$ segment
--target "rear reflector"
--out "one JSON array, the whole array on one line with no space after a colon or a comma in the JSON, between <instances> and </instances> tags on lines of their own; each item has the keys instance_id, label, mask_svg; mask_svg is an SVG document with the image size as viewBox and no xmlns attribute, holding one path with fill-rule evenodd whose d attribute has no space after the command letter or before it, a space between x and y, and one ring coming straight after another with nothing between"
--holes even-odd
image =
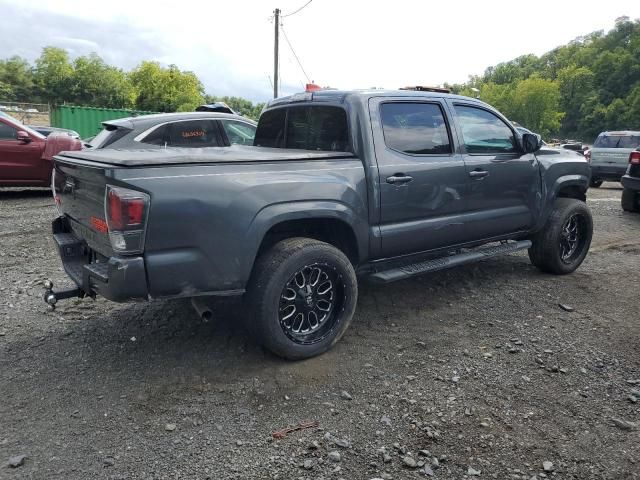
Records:
<instances>
[{"instance_id":1,"label":"rear reflector","mask_svg":"<svg viewBox=\"0 0 640 480\"><path fill-rule=\"evenodd\" d=\"M108 233L108 226L105 220L97 217L92 216L90 220L91 224L92 227L97 231L104 234Z\"/></svg>"},{"instance_id":2,"label":"rear reflector","mask_svg":"<svg viewBox=\"0 0 640 480\"><path fill-rule=\"evenodd\" d=\"M640 165L640 151L632 151L629 158L629 163L635 165Z\"/></svg>"}]
</instances>

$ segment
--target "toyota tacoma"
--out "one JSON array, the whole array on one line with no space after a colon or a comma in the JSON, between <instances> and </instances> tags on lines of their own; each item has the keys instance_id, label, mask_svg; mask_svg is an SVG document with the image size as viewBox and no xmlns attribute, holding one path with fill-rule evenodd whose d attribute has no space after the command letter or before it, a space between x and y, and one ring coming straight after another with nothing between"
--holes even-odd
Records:
<instances>
[{"instance_id":1,"label":"toyota tacoma","mask_svg":"<svg viewBox=\"0 0 640 480\"><path fill-rule=\"evenodd\" d=\"M52 188L59 215L53 223L53 233L65 270L78 287L58 292L49 283L44 298L50 305L67 296L101 296L117 302L161 298L216 296L243 296L251 329L271 352L289 359L307 358L325 352L341 338L353 318L358 296L358 277L384 283L525 249L532 263L544 272L561 275L573 272L585 259L592 237L592 218L584 199L590 178L588 161L575 152L542 148L539 135L518 132L502 114L478 100L436 91L346 91L322 90L272 100L259 118L254 145L222 148L143 150L107 150L68 152L56 157Z\"/></svg>"}]
</instances>

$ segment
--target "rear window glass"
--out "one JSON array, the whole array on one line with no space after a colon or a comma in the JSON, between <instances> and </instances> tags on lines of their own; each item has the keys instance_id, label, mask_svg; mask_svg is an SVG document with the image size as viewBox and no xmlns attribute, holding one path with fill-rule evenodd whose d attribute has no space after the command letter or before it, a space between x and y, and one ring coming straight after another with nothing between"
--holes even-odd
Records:
<instances>
[{"instance_id":1,"label":"rear window glass","mask_svg":"<svg viewBox=\"0 0 640 480\"><path fill-rule=\"evenodd\" d=\"M319 151L345 151L349 150L347 117L345 110L339 107L323 106L299 106L265 112L261 117L256 134L255 145L280 148L288 148ZM288 115L284 114L288 111Z\"/></svg>"},{"instance_id":2,"label":"rear window glass","mask_svg":"<svg viewBox=\"0 0 640 480\"><path fill-rule=\"evenodd\" d=\"M447 154L452 152L447 129L442 111L439 105L426 103L403 103L385 103L381 105L381 113L385 142L389 148L410 154Z\"/></svg>"},{"instance_id":3,"label":"rear window glass","mask_svg":"<svg viewBox=\"0 0 640 480\"><path fill-rule=\"evenodd\" d=\"M119 128L112 126L108 126L102 130L89 142L89 146L95 148L105 148L121 138L127 134L130 130L123 128Z\"/></svg>"},{"instance_id":4,"label":"rear window glass","mask_svg":"<svg viewBox=\"0 0 640 480\"><path fill-rule=\"evenodd\" d=\"M217 146L219 145L218 138L217 126L214 121L208 120L196 120L194 121L184 121L168 123L157 128L144 138L140 142L155 145L186 148L199 148Z\"/></svg>"},{"instance_id":5,"label":"rear window glass","mask_svg":"<svg viewBox=\"0 0 640 480\"><path fill-rule=\"evenodd\" d=\"M640 135L599 135L594 144L594 148L637 148L640 144Z\"/></svg>"}]
</instances>

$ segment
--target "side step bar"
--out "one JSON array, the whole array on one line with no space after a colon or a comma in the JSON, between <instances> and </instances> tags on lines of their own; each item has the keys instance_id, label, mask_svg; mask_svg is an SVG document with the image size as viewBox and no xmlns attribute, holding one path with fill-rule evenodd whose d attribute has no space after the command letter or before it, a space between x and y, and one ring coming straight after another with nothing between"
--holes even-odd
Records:
<instances>
[{"instance_id":1,"label":"side step bar","mask_svg":"<svg viewBox=\"0 0 640 480\"><path fill-rule=\"evenodd\" d=\"M404 279L417 275L436 271L461 265L521 250L528 249L532 244L530 240L523 240L490 247L479 248L469 251L453 255L425 261L401 267L374 273L369 278L375 283L387 283Z\"/></svg>"}]
</instances>

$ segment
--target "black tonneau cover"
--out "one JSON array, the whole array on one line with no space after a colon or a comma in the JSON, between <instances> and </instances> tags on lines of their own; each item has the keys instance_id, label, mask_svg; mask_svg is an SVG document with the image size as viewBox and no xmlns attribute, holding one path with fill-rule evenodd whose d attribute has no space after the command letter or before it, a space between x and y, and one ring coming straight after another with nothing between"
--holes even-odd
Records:
<instances>
[{"instance_id":1,"label":"black tonneau cover","mask_svg":"<svg viewBox=\"0 0 640 480\"><path fill-rule=\"evenodd\" d=\"M59 161L77 160L124 167L159 166L178 164L219 163L238 162L271 162L278 161L327 159L336 158L351 158L355 155L350 152L340 152L314 151L233 145L229 147L187 148L148 149L140 150L104 149L63 152L54 158Z\"/></svg>"}]
</instances>

